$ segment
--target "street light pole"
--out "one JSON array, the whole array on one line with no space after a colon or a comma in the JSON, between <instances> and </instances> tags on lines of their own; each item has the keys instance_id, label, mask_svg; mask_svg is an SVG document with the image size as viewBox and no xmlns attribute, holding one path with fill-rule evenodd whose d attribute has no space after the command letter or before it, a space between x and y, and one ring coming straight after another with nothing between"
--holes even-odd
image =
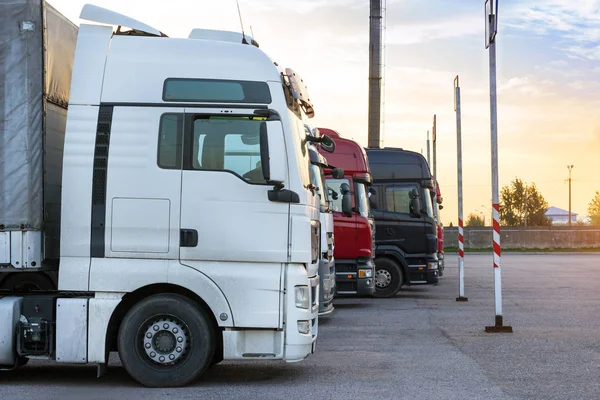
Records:
<instances>
[{"instance_id":1,"label":"street light pole","mask_svg":"<svg viewBox=\"0 0 600 400\"><path fill-rule=\"evenodd\" d=\"M456 299L456 301L468 301L468 299L465 295L464 280L464 240L463 217L463 187L462 164L462 136L461 111L459 77L457 75L454 81L454 94L456 118L457 144L457 178L458 200L458 234L459 244L458 248L459 258L458 262L459 270L459 295Z\"/></svg>"},{"instance_id":2,"label":"street light pole","mask_svg":"<svg viewBox=\"0 0 600 400\"><path fill-rule=\"evenodd\" d=\"M495 308L495 325L486 327L485 332L512 332L512 327L503 324L502 304L501 269L500 221L498 162L497 117L497 95L496 72L496 38L498 18L498 0L485 0L486 36L486 48L489 48L490 97L490 111L492 178L493 236L493 263L495 294L494 298Z\"/></svg>"},{"instance_id":3,"label":"street light pole","mask_svg":"<svg viewBox=\"0 0 600 400\"><path fill-rule=\"evenodd\" d=\"M427 132L427 162L430 167L432 166L431 161L430 146L430 142L429 129Z\"/></svg>"},{"instance_id":4,"label":"street light pole","mask_svg":"<svg viewBox=\"0 0 600 400\"><path fill-rule=\"evenodd\" d=\"M571 209L572 211L571 204L571 197L572 199L571 192L571 181L572 181L571 177L571 173L574 166L575 165L568 165L567 167L569 172L569 176L568 180L569 186L569 199L568 226L572 226L572 214Z\"/></svg>"}]
</instances>

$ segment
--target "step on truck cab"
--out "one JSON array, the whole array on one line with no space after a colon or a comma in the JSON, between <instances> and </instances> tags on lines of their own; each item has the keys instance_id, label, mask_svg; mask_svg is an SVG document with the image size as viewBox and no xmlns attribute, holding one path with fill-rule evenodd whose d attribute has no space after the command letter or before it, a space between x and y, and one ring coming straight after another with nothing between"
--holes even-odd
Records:
<instances>
[{"instance_id":1,"label":"step on truck cab","mask_svg":"<svg viewBox=\"0 0 600 400\"><path fill-rule=\"evenodd\" d=\"M322 152L330 166L326 171L326 184L328 188L337 199L333 200L333 209L335 240L335 248L334 252L335 260L337 295L350 295L369 296L373 295L375 290L373 254L373 233L374 225L370 213L368 199L371 176L368 164L364 150L358 143L341 137L337 131L325 128L318 128L321 134L329 136L335 143L335 152L330 154ZM335 167L342 169L344 173L343 177L333 175Z\"/></svg>"},{"instance_id":2,"label":"step on truck cab","mask_svg":"<svg viewBox=\"0 0 600 400\"><path fill-rule=\"evenodd\" d=\"M335 271L333 204L326 186L325 185L325 179L324 170L329 168L327 161L324 156L320 154L318 148L329 154L335 151L335 144L325 135L321 135L318 129L309 126L305 124L305 130L308 138L313 141L308 144L311 163L311 174L313 187L312 189L318 198L320 206L321 237L320 250L321 257L319 261L320 295L319 293L319 316L323 316L331 314L334 309L333 301L336 290ZM343 177L344 171L338 168L332 171L333 175L339 178Z\"/></svg>"},{"instance_id":3,"label":"step on truck cab","mask_svg":"<svg viewBox=\"0 0 600 400\"><path fill-rule=\"evenodd\" d=\"M45 268L58 265L58 290L22 294L9 290L0 294L0 338L0 366L6 370L20 366L30 358L50 359L60 363L97 364L102 373L111 351L118 351L123 366L134 379L147 386L182 386L196 379L212 364L226 360L302 360L314 351L318 332L319 208L310 188L310 165L302 119L314 113L303 80L290 69L282 70L249 37L233 32L193 30L189 38L170 38L146 24L102 8L85 5L80 18L107 25L81 24L77 35L65 131L49 112L56 86L38 87L39 91L0 91L0 99L13 118L28 118L3 124L0 137L27 161L17 165L38 185L29 192L12 193L10 169L0 169L4 194L9 191L13 204L0 203L1 235L4 245L0 249L2 273L39 273ZM56 58L47 53L36 69L27 57L43 54L45 34L57 29L40 21L46 4L37 0L0 3L0 17L18 16L18 23L1 24L0 62L30 65L31 69L2 68L23 73L5 77L12 86L28 88L28 81L55 83L44 64ZM61 214L57 222L60 234L49 242L49 224L31 225L28 212L39 206L35 214L43 219L49 209L32 193L50 197L55 187L42 184L42 177L51 175L62 196L54 196ZM19 143L34 138L35 148L18 148ZM26 93L34 100L22 101L16 96ZM23 254L38 256L25 264ZM27 241L36 234L42 239L36 243ZM56 164L44 163L53 154Z\"/></svg>"},{"instance_id":4,"label":"step on truck cab","mask_svg":"<svg viewBox=\"0 0 600 400\"><path fill-rule=\"evenodd\" d=\"M429 167L424 157L418 153L397 148L385 148L381 149L366 149L373 178L373 185L377 193L370 197L370 203L376 226L375 249L376 277L377 295L383 297L394 296L404 284L432 284L438 282L438 270L436 224L430 191L434 187Z\"/></svg>"}]
</instances>

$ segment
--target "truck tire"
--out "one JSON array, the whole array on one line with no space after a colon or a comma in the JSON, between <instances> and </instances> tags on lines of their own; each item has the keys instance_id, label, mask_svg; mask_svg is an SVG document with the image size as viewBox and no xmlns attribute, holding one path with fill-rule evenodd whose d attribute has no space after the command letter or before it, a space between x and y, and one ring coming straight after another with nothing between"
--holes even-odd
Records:
<instances>
[{"instance_id":1,"label":"truck tire","mask_svg":"<svg viewBox=\"0 0 600 400\"><path fill-rule=\"evenodd\" d=\"M23 273L19 272L17 273L13 273L4 279L0 285L0 289L15 292L46 291L55 291L57 288L53 281L43 272L25 272Z\"/></svg>"},{"instance_id":2,"label":"truck tire","mask_svg":"<svg viewBox=\"0 0 600 400\"><path fill-rule=\"evenodd\" d=\"M375 291L373 296L379 298L388 298L396 295L404 283L404 275L401 267L395 262L387 258L377 258L375 261Z\"/></svg>"},{"instance_id":3,"label":"truck tire","mask_svg":"<svg viewBox=\"0 0 600 400\"><path fill-rule=\"evenodd\" d=\"M204 310L182 295L174 294L157 294L142 300L129 310L122 321L118 335L118 349L122 364L128 373L141 384L150 387L177 387L186 385L199 377L210 365L215 353L215 344L214 329L211 321Z\"/></svg>"}]
</instances>

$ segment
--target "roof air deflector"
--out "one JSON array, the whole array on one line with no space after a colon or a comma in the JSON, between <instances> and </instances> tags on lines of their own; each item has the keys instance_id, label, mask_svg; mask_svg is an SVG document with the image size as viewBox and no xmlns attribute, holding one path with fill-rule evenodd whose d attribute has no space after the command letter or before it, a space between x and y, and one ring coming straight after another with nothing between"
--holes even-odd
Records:
<instances>
[{"instance_id":1,"label":"roof air deflector","mask_svg":"<svg viewBox=\"0 0 600 400\"><path fill-rule=\"evenodd\" d=\"M129 17L113 11L97 6L90 4L85 4L81 11L80 18L90 21L104 24L128 27L136 31L142 32L147 34L159 36L166 36L165 34L154 28L148 25Z\"/></svg>"},{"instance_id":2,"label":"roof air deflector","mask_svg":"<svg viewBox=\"0 0 600 400\"><path fill-rule=\"evenodd\" d=\"M188 38L191 39L197 39L215 41L219 41L236 43L243 44L244 37L247 42L255 46L255 47L259 47L258 43L250 36L238 32L206 29L197 28L192 30Z\"/></svg>"}]
</instances>

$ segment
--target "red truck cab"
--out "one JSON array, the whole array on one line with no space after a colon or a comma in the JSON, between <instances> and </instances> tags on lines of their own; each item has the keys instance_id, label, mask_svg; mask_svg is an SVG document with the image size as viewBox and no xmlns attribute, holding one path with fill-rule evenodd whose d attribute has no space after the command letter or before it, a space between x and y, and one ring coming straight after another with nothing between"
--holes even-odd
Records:
<instances>
[{"instance_id":1,"label":"red truck cab","mask_svg":"<svg viewBox=\"0 0 600 400\"><path fill-rule=\"evenodd\" d=\"M332 138L336 145L334 153L320 153L326 158L331 169L325 170L327 187L337 199L333 200L334 232L335 244L334 251L337 294L367 296L373 295L375 290L373 252L374 244L374 223L370 213L368 197L371 180L371 174L365 151L358 143L341 137L336 131L324 128L318 128L321 134L325 134ZM347 184L352 194L352 212L344 213L342 209L343 184ZM331 170L335 167L344 169L344 178L338 179L333 178Z\"/></svg>"}]
</instances>

